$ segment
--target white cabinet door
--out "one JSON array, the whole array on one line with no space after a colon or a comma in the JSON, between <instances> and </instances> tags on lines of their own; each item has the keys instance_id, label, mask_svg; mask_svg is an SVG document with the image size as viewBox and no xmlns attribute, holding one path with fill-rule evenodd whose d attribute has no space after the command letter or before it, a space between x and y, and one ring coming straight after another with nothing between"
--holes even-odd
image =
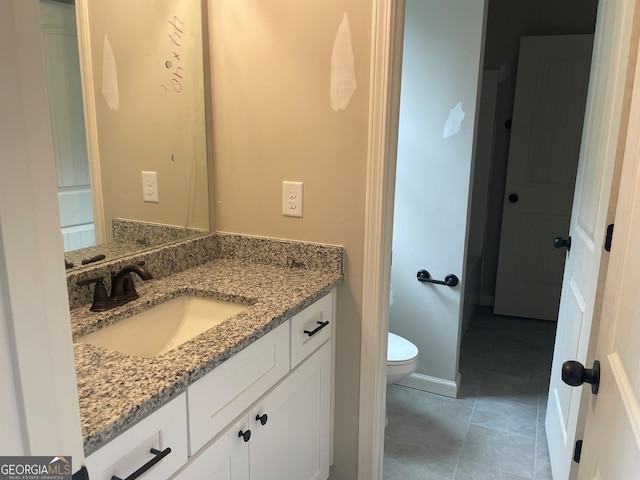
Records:
<instances>
[{"instance_id":1,"label":"white cabinet door","mask_svg":"<svg viewBox=\"0 0 640 480\"><path fill-rule=\"evenodd\" d=\"M327 342L324 346L292 372L287 379L249 411L249 427L252 432L250 443L250 467L252 480L325 480L329 474L331 359L331 343ZM260 418L267 420L265 424L261 424Z\"/></svg>"},{"instance_id":2,"label":"white cabinet door","mask_svg":"<svg viewBox=\"0 0 640 480\"><path fill-rule=\"evenodd\" d=\"M239 432L246 432L248 422L245 415L237 422L230 427L218 438L192 458L188 466L177 474L172 480L249 480L249 444L239 436Z\"/></svg>"},{"instance_id":3,"label":"white cabinet door","mask_svg":"<svg viewBox=\"0 0 640 480\"><path fill-rule=\"evenodd\" d=\"M223 433L190 459L190 463L171 480L327 480L329 472L331 374L331 341L327 343L289 375L283 382L250 409L248 415L243 416ZM251 431L250 438L246 442L238 433Z\"/></svg>"}]
</instances>

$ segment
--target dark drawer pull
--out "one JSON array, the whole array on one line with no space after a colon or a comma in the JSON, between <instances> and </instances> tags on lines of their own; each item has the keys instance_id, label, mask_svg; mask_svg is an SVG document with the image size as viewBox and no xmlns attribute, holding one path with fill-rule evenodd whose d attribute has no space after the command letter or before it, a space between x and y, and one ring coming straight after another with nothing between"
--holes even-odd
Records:
<instances>
[{"instance_id":1,"label":"dark drawer pull","mask_svg":"<svg viewBox=\"0 0 640 480\"><path fill-rule=\"evenodd\" d=\"M264 426L267 422L268 420L268 416L266 413L262 415L256 415L255 420L260 422L260 424Z\"/></svg>"},{"instance_id":2,"label":"dark drawer pull","mask_svg":"<svg viewBox=\"0 0 640 480\"><path fill-rule=\"evenodd\" d=\"M327 321L324 322L318 321L317 324L320 325L313 330L312 331L304 330L304 334L305 333L310 337L314 335L329 324L331 322Z\"/></svg>"},{"instance_id":3,"label":"dark drawer pull","mask_svg":"<svg viewBox=\"0 0 640 480\"><path fill-rule=\"evenodd\" d=\"M82 265L86 265L92 263L102 260L103 260L107 257L103 254L100 254L93 257L86 259L84 259L81 261Z\"/></svg>"},{"instance_id":4,"label":"dark drawer pull","mask_svg":"<svg viewBox=\"0 0 640 480\"><path fill-rule=\"evenodd\" d=\"M156 456L152 459L130 475L123 480L135 480L158 463L172 451L169 447L164 450L160 451L151 447L150 452ZM116 476L112 476L110 480L122 480L121 478Z\"/></svg>"}]
</instances>

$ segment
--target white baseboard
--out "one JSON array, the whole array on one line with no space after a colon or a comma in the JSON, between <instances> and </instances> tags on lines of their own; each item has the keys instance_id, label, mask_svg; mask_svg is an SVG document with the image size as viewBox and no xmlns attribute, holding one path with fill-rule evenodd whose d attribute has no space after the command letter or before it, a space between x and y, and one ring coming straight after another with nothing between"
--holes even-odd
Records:
<instances>
[{"instance_id":1,"label":"white baseboard","mask_svg":"<svg viewBox=\"0 0 640 480\"><path fill-rule=\"evenodd\" d=\"M461 376L459 372L457 372L455 381L447 380L440 378L417 373L413 373L408 377L397 382L397 384L427 392L441 395L453 398L456 398L460 385Z\"/></svg>"}]
</instances>

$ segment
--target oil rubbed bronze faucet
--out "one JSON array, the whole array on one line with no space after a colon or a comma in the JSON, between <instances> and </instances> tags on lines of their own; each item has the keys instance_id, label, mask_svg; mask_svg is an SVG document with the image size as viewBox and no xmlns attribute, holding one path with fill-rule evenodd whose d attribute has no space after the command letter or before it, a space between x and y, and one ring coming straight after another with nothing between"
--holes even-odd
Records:
<instances>
[{"instance_id":1,"label":"oil rubbed bronze faucet","mask_svg":"<svg viewBox=\"0 0 640 480\"><path fill-rule=\"evenodd\" d=\"M139 298L131 273L136 273L143 280L149 280L153 278L150 272L144 267L145 263L143 260L123 267L116 273L111 273L111 294L107 295L104 283L104 279L100 277L91 278L78 281L78 285L89 285L95 282L94 298L90 310L98 312L107 310L122 305Z\"/></svg>"}]
</instances>

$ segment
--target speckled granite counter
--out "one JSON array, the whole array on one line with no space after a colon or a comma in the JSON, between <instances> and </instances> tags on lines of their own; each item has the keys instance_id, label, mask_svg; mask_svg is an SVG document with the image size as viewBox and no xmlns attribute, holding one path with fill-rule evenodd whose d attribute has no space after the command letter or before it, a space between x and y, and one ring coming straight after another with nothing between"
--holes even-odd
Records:
<instances>
[{"instance_id":1,"label":"speckled granite counter","mask_svg":"<svg viewBox=\"0 0 640 480\"><path fill-rule=\"evenodd\" d=\"M88 305L71 311L72 325L82 428L85 453L89 454L139 420L186 389L188 385L200 378L218 365L329 292L344 279L342 271L334 269L289 268L284 266L249 262L244 258L214 259L214 261L165 277L144 282L137 287L140 298L126 305L101 313L89 312ZM198 294L251 305L248 309L167 353L155 358L140 358L77 342L81 336L167 300L186 293Z\"/></svg>"},{"instance_id":2,"label":"speckled granite counter","mask_svg":"<svg viewBox=\"0 0 640 480\"><path fill-rule=\"evenodd\" d=\"M209 233L201 230L118 218L112 220L112 229L113 241L70 251L64 254L67 270L89 268L100 263L106 263L124 257L139 254L148 250L172 244L192 238L201 237ZM84 264L89 260L100 256L104 257Z\"/></svg>"}]
</instances>

